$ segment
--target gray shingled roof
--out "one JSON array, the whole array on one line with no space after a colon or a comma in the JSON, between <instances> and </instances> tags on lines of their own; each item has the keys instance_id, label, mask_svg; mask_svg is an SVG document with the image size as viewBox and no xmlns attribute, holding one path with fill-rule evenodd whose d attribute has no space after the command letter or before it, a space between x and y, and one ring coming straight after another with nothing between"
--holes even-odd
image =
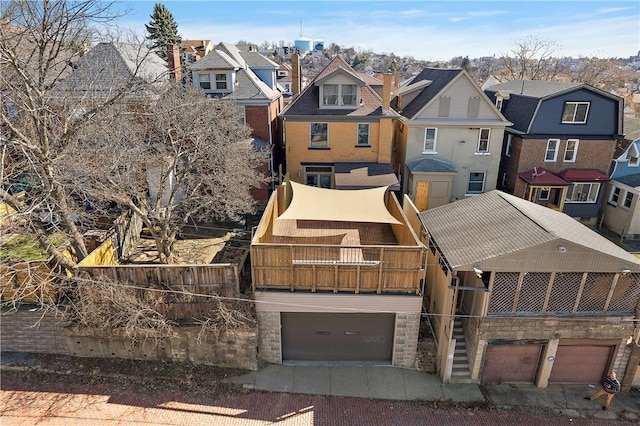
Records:
<instances>
[{"instance_id":1,"label":"gray shingled roof","mask_svg":"<svg viewBox=\"0 0 640 426\"><path fill-rule=\"evenodd\" d=\"M457 173L457 171L453 165L453 164L447 161L429 157L424 158L420 158L407 162L407 167L413 172L450 172Z\"/></svg>"},{"instance_id":2,"label":"gray shingled roof","mask_svg":"<svg viewBox=\"0 0 640 426\"><path fill-rule=\"evenodd\" d=\"M552 241L562 239L616 257L635 264L640 264L640 260L608 240L567 215L499 191L495 190L490 192L424 211L419 213L419 218L444 254L450 265L454 268L470 265L485 260L527 249Z\"/></svg>"},{"instance_id":3,"label":"gray shingled roof","mask_svg":"<svg viewBox=\"0 0 640 426\"><path fill-rule=\"evenodd\" d=\"M240 52L241 57L245 60L249 67L254 68L263 68L267 67L272 68L278 68L279 65L258 52L252 51L247 52Z\"/></svg>"},{"instance_id":4,"label":"gray shingled roof","mask_svg":"<svg viewBox=\"0 0 640 426\"><path fill-rule=\"evenodd\" d=\"M530 80L513 80L503 83L497 84L488 88L491 91L502 91L516 94L520 94L537 98L541 98L556 94L574 88L584 86L579 83L572 83Z\"/></svg>"},{"instance_id":5,"label":"gray shingled roof","mask_svg":"<svg viewBox=\"0 0 640 426\"><path fill-rule=\"evenodd\" d=\"M121 43L99 43L76 62L74 72L53 88L52 95L57 96L74 92L91 93L96 96L111 96L125 84L129 84L135 73L136 81L147 83L163 83L168 81L168 65L164 60L144 46Z\"/></svg>"},{"instance_id":6,"label":"gray shingled roof","mask_svg":"<svg viewBox=\"0 0 640 426\"><path fill-rule=\"evenodd\" d=\"M206 70L225 69L223 70L242 68L242 65L235 60L225 52L218 50L213 50L205 56L189 66L189 69L196 71Z\"/></svg>"},{"instance_id":7,"label":"gray shingled roof","mask_svg":"<svg viewBox=\"0 0 640 426\"><path fill-rule=\"evenodd\" d=\"M441 91L446 86L460 74L464 70L460 69L451 69L425 68L416 76L411 80L410 85L425 80L429 80L433 82L423 89L411 102L406 105L402 105L399 112L404 117L411 119ZM392 104L394 108L397 103L397 98L395 98Z\"/></svg>"},{"instance_id":8,"label":"gray shingled roof","mask_svg":"<svg viewBox=\"0 0 640 426\"><path fill-rule=\"evenodd\" d=\"M640 173L636 173L638 174L633 174L613 179L613 181L616 181L635 188L640 187Z\"/></svg>"}]
</instances>

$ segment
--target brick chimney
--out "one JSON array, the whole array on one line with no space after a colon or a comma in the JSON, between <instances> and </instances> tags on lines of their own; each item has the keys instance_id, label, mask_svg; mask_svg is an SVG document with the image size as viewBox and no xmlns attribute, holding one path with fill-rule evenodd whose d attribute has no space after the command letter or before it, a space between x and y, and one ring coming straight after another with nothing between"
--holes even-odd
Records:
<instances>
[{"instance_id":1,"label":"brick chimney","mask_svg":"<svg viewBox=\"0 0 640 426\"><path fill-rule=\"evenodd\" d=\"M299 58L299 54L293 54L291 58L292 76L292 95L294 96L300 93L301 89L301 74Z\"/></svg>"},{"instance_id":2,"label":"brick chimney","mask_svg":"<svg viewBox=\"0 0 640 426\"><path fill-rule=\"evenodd\" d=\"M382 108L382 114L388 114L390 109L391 87L392 78L392 74L386 73L383 76L383 85Z\"/></svg>"},{"instance_id":3,"label":"brick chimney","mask_svg":"<svg viewBox=\"0 0 640 426\"><path fill-rule=\"evenodd\" d=\"M175 45L171 44L167 46L167 58L169 71L171 80L180 81L182 77L181 72L180 56L179 47Z\"/></svg>"}]
</instances>

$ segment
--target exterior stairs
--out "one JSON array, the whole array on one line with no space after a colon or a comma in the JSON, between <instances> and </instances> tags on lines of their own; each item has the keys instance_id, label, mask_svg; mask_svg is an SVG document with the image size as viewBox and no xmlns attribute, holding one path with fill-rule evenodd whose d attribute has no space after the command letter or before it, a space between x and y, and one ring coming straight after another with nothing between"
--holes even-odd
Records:
<instances>
[{"instance_id":1,"label":"exterior stairs","mask_svg":"<svg viewBox=\"0 0 640 426\"><path fill-rule=\"evenodd\" d=\"M472 383L475 382L471 379L465 341L463 331L462 321L460 318L456 318L454 322L453 337L456 340L451 377L451 383Z\"/></svg>"}]
</instances>

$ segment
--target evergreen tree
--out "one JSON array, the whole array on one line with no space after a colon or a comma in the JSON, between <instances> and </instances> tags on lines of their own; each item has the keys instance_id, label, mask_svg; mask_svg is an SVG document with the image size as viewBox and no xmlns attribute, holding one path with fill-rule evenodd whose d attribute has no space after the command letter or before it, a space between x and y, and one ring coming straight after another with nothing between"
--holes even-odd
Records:
<instances>
[{"instance_id":1,"label":"evergreen tree","mask_svg":"<svg viewBox=\"0 0 640 426\"><path fill-rule=\"evenodd\" d=\"M156 3L152 14L150 23L145 26L148 33L147 39L153 42L152 47L163 59L167 58L166 46L172 44L179 47L182 41L181 37L178 33L178 26L171 12L162 4Z\"/></svg>"}]
</instances>

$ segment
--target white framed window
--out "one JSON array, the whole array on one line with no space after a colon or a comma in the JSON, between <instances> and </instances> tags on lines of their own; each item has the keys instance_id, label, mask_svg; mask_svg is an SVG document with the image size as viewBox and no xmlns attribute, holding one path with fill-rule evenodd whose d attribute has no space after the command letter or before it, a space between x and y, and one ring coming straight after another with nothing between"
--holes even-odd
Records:
<instances>
[{"instance_id":1,"label":"white framed window","mask_svg":"<svg viewBox=\"0 0 640 426\"><path fill-rule=\"evenodd\" d=\"M318 187L323 188L332 188L333 172L333 167L327 166L305 166L305 181L306 185Z\"/></svg>"},{"instance_id":2,"label":"white framed window","mask_svg":"<svg viewBox=\"0 0 640 426\"><path fill-rule=\"evenodd\" d=\"M469 178L467 190L467 194L479 194L484 192L485 177L486 173L479 171L473 171L469 173Z\"/></svg>"},{"instance_id":3,"label":"white framed window","mask_svg":"<svg viewBox=\"0 0 640 426\"><path fill-rule=\"evenodd\" d=\"M228 87L227 82L227 74L221 73L217 73L216 75L215 73L216 85L216 89L219 90L227 90Z\"/></svg>"},{"instance_id":4,"label":"white framed window","mask_svg":"<svg viewBox=\"0 0 640 426\"><path fill-rule=\"evenodd\" d=\"M503 172L501 178L501 187L504 188L506 187L507 179L508 176L506 172Z\"/></svg>"},{"instance_id":5,"label":"white framed window","mask_svg":"<svg viewBox=\"0 0 640 426\"><path fill-rule=\"evenodd\" d=\"M505 155L509 157L511 156L513 148L512 142L513 136L512 134L508 134L507 139L505 151Z\"/></svg>"},{"instance_id":6,"label":"white framed window","mask_svg":"<svg viewBox=\"0 0 640 426\"><path fill-rule=\"evenodd\" d=\"M436 149L437 145L437 128L426 128L425 130L423 150L423 154L433 154L437 153Z\"/></svg>"},{"instance_id":7,"label":"white framed window","mask_svg":"<svg viewBox=\"0 0 640 426\"><path fill-rule=\"evenodd\" d=\"M286 70L278 70L277 72L277 76L280 77L284 77L288 75L288 71Z\"/></svg>"},{"instance_id":8,"label":"white framed window","mask_svg":"<svg viewBox=\"0 0 640 426\"><path fill-rule=\"evenodd\" d=\"M211 82L210 75L208 74L198 74L198 80L200 88L206 90L210 90L211 88Z\"/></svg>"},{"instance_id":9,"label":"white framed window","mask_svg":"<svg viewBox=\"0 0 640 426\"><path fill-rule=\"evenodd\" d=\"M586 123L590 104L589 102L565 102L562 118L562 123L578 124L582 124Z\"/></svg>"},{"instance_id":10,"label":"white framed window","mask_svg":"<svg viewBox=\"0 0 640 426\"><path fill-rule=\"evenodd\" d=\"M565 203L595 203L597 200L600 187L600 183L574 183L569 186L566 194Z\"/></svg>"},{"instance_id":11,"label":"white framed window","mask_svg":"<svg viewBox=\"0 0 640 426\"><path fill-rule=\"evenodd\" d=\"M550 188L548 187L543 187L539 189L539 195L538 197L539 201L548 201L550 196Z\"/></svg>"},{"instance_id":12,"label":"white framed window","mask_svg":"<svg viewBox=\"0 0 640 426\"><path fill-rule=\"evenodd\" d=\"M310 148L328 148L328 123L310 123Z\"/></svg>"},{"instance_id":13,"label":"white framed window","mask_svg":"<svg viewBox=\"0 0 640 426\"><path fill-rule=\"evenodd\" d=\"M568 139L566 143L566 146L564 155L563 162L575 162L576 160L579 142L579 140L577 139Z\"/></svg>"},{"instance_id":14,"label":"white framed window","mask_svg":"<svg viewBox=\"0 0 640 426\"><path fill-rule=\"evenodd\" d=\"M489 154L490 128L481 128L479 132L479 136L476 153L483 154Z\"/></svg>"},{"instance_id":15,"label":"white framed window","mask_svg":"<svg viewBox=\"0 0 640 426\"><path fill-rule=\"evenodd\" d=\"M497 97L496 100L496 104L495 102L496 108L500 111L501 111L503 104L503 98L501 97Z\"/></svg>"},{"instance_id":16,"label":"white framed window","mask_svg":"<svg viewBox=\"0 0 640 426\"><path fill-rule=\"evenodd\" d=\"M630 209L632 204L633 198L633 193L629 192L631 191L626 191L625 198L623 204L623 208L628 209Z\"/></svg>"},{"instance_id":17,"label":"white framed window","mask_svg":"<svg viewBox=\"0 0 640 426\"><path fill-rule=\"evenodd\" d=\"M357 85L353 84L323 84L321 87L322 96L321 97L322 107L338 107L343 106L356 107L357 105L358 91Z\"/></svg>"},{"instance_id":18,"label":"white framed window","mask_svg":"<svg viewBox=\"0 0 640 426\"><path fill-rule=\"evenodd\" d=\"M615 187L612 187L608 202L608 203L612 205L617 206L620 195L621 189L618 187L613 186Z\"/></svg>"},{"instance_id":19,"label":"white framed window","mask_svg":"<svg viewBox=\"0 0 640 426\"><path fill-rule=\"evenodd\" d=\"M357 145L360 146L369 146L369 124L367 123L359 123L358 126Z\"/></svg>"},{"instance_id":20,"label":"white framed window","mask_svg":"<svg viewBox=\"0 0 640 426\"><path fill-rule=\"evenodd\" d=\"M246 124L246 115L245 108L244 106L238 105L237 108L237 114L239 122L243 124Z\"/></svg>"},{"instance_id":21,"label":"white framed window","mask_svg":"<svg viewBox=\"0 0 640 426\"><path fill-rule=\"evenodd\" d=\"M559 139L549 139L548 142L546 150L544 162L555 162L557 158L558 148L560 141Z\"/></svg>"},{"instance_id":22,"label":"white framed window","mask_svg":"<svg viewBox=\"0 0 640 426\"><path fill-rule=\"evenodd\" d=\"M634 154L629 153L628 158L628 166L631 167L638 167L640 164L640 157L636 156L632 155Z\"/></svg>"}]
</instances>

